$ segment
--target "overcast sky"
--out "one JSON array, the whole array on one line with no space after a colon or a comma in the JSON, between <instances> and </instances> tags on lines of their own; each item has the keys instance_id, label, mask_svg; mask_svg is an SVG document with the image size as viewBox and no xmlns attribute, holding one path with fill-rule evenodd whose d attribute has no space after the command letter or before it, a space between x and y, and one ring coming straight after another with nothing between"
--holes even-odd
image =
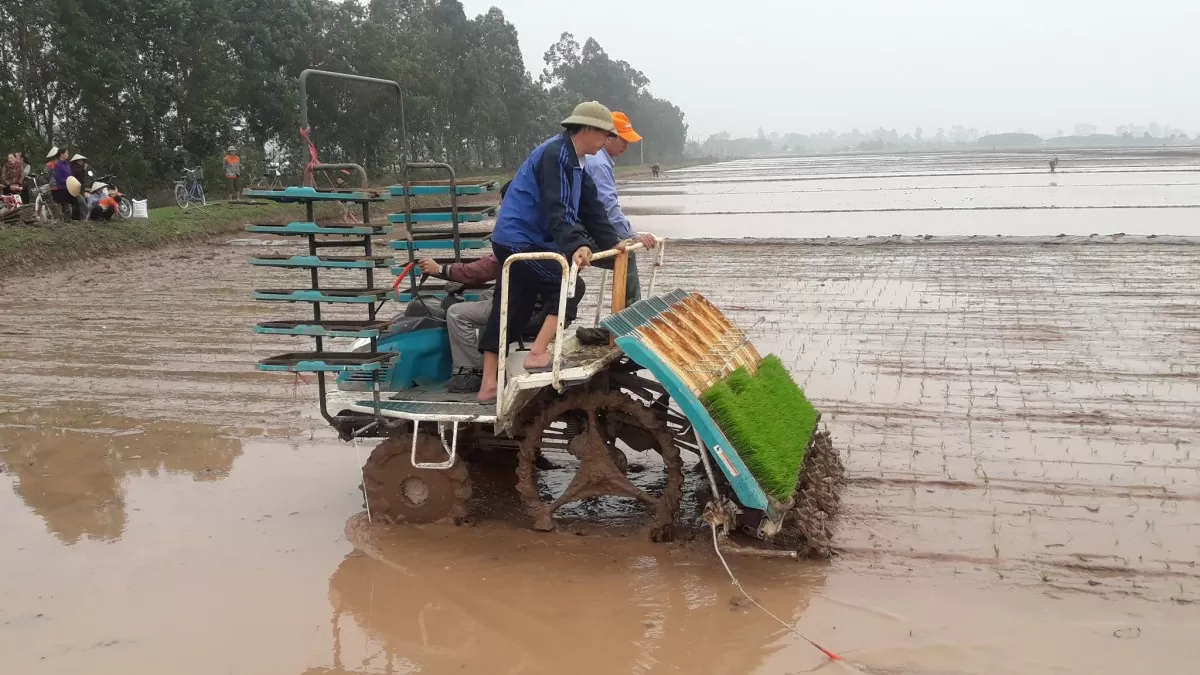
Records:
<instances>
[{"instance_id":1,"label":"overcast sky","mask_svg":"<svg viewBox=\"0 0 1200 675\"><path fill-rule=\"evenodd\" d=\"M1109 133L1117 124L1159 122L1194 133L1200 129L1200 0L824 0L603 0L596 2L533 0L462 0L469 17L498 5L519 32L527 69L540 74L544 50L567 30L581 42L594 36L612 57L627 61L650 77L652 92L682 107L694 138L720 131L749 136L760 126L770 132L895 128L902 133L921 125L928 135L957 124L993 132L1021 130L1047 135L1086 121Z\"/></svg>"}]
</instances>

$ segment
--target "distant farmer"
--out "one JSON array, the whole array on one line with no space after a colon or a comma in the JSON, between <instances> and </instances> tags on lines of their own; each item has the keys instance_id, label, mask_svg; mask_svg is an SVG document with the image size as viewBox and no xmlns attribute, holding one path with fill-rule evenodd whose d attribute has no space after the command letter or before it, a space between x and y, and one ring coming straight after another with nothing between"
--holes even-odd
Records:
<instances>
[{"instance_id":1,"label":"distant farmer","mask_svg":"<svg viewBox=\"0 0 1200 675\"><path fill-rule=\"evenodd\" d=\"M1059 157L1055 156L1049 161L1050 173L1056 173L1056 168L1059 162Z\"/></svg>"},{"instance_id":2,"label":"distant farmer","mask_svg":"<svg viewBox=\"0 0 1200 675\"><path fill-rule=\"evenodd\" d=\"M28 160L26 153L22 152L17 153L22 166L22 201L26 204L32 204L34 200L33 192L35 185L32 175L32 168Z\"/></svg>"},{"instance_id":3,"label":"distant farmer","mask_svg":"<svg viewBox=\"0 0 1200 675\"><path fill-rule=\"evenodd\" d=\"M224 174L227 191L228 201L234 201L240 199L240 176L242 171L242 167L240 157L236 154L236 150L235 146L231 145L227 149L227 154L224 159Z\"/></svg>"},{"instance_id":4,"label":"distant farmer","mask_svg":"<svg viewBox=\"0 0 1200 675\"><path fill-rule=\"evenodd\" d=\"M52 177L52 200L59 205L62 214L65 218L68 211L76 201L68 190L68 179L72 177L71 167L68 161L68 148L58 148L55 157L47 166L51 169Z\"/></svg>"},{"instance_id":5,"label":"distant farmer","mask_svg":"<svg viewBox=\"0 0 1200 675\"><path fill-rule=\"evenodd\" d=\"M651 168L652 176L654 178L658 178L660 174L661 170L659 163L654 163Z\"/></svg>"},{"instance_id":6,"label":"distant farmer","mask_svg":"<svg viewBox=\"0 0 1200 675\"><path fill-rule=\"evenodd\" d=\"M69 167L70 174L77 182L77 191L82 190L82 186L88 185L88 171L87 158L81 154L77 153L70 158ZM85 205L84 197L78 192L71 196L70 204L72 209L72 214L71 219L75 221L83 220L83 209Z\"/></svg>"},{"instance_id":7,"label":"distant farmer","mask_svg":"<svg viewBox=\"0 0 1200 675\"><path fill-rule=\"evenodd\" d=\"M623 155L630 145L641 141L642 137L634 130L627 115L622 112L612 112L616 135L608 138L603 147L597 152L586 157L586 171L595 184L599 199L617 236L622 239L633 239L639 241L647 248L654 248L657 244L653 235L635 233L628 219L623 212L618 199L613 161ZM635 254L629 253L626 287L626 307L640 299L639 281Z\"/></svg>"},{"instance_id":8,"label":"distant farmer","mask_svg":"<svg viewBox=\"0 0 1200 675\"><path fill-rule=\"evenodd\" d=\"M7 194L21 194L23 190L22 165L21 159L17 153L10 153L7 157L2 170L2 177L0 177L0 192Z\"/></svg>"},{"instance_id":9,"label":"distant farmer","mask_svg":"<svg viewBox=\"0 0 1200 675\"><path fill-rule=\"evenodd\" d=\"M111 221L117 209L117 201L110 195L107 184L99 182L94 182L89 191L88 202L88 219L94 221Z\"/></svg>"}]
</instances>

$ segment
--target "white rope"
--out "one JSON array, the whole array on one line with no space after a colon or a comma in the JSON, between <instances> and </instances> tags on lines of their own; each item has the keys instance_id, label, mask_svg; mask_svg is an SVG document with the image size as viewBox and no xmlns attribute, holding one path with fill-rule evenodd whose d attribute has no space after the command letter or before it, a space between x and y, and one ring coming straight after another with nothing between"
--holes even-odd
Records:
<instances>
[{"instance_id":1,"label":"white rope","mask_svg":"<svg viewBox=\"0 0 1200 675\"><path fill-rule=\"evenodd\" d=\"M785 628L799 637L808 641L805 637L798 632L789 624L772 613L755 600L749 593L747 593L731 570L720 549L718 543L718 536L715 524L710 523L710 527L712 534L714 550L728 575L733 585L752 603Z\"/></svg>"},{"instance_id":2,"label":"white rope","mask_svg":"<svg viewBox=\"0 0 1200 675\"><path fill-rule=\"evenodd\" d=\"M363 493L363 497L368 517L369 524L373 524L371 511L365 483L365 472L359 449L358 436L354 434L352 441L355 448L360 474L360 480L362 481Z\"/></svg>"},{"instance_id":3,"label":"white rope","mask_svg":"<svg viewBox=\"0 0 1200 675\"><path fill-rule=\"evenodd\" d=\"M849 667L851 666L836 655L822 647L799 632L790 624L784 621L767 609L748 593L744 589L726 561L718 545L718 537L716 525L710 522L714 551L734 585L744 597L790 632L819 650L829 659ZM859 669L851 667L854 671Z\"/></svg>"}]
</instances>

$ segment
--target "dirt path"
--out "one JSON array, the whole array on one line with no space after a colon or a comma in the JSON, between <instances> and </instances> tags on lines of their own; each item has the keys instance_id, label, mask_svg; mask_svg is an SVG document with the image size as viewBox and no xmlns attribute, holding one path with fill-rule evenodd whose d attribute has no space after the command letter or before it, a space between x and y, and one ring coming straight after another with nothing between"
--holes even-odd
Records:
<instances>
[{"instance_id":1,"label":"dirt path","mask_svg":"<svg viewBox=\"0 0 1200 675\"><path fill-rule=\"evenodd\" d=\"M313 385L253 371L254 360L293 348L292 340L257 337L248 329L257 319L298 315L301 310L249 302L249 289L279 284L279 275L249 268L245 248L207 244L103 261L0 284L0 463L0 528L8 548L0 581L0 650L12 672L374 673L389 672L794 673L820 666L821 656L752 607L730 604L735 592L702 542L662 548L634 538L535 534L496 522L467 528L377 529L360 522L355 448L339 443L315 417ZM848 659L882 673L1185 673L1194 670L1200 507L1200 330L1200 246L905 246L673 245L659 290L683 286L701 291L752 332L761 351L779 353L821 408L852 477L838 539L847 552L829 565L732 559L743 584L766 606ZM354 554L346 536L370 554Z\"/></svg>"}]
</instances>

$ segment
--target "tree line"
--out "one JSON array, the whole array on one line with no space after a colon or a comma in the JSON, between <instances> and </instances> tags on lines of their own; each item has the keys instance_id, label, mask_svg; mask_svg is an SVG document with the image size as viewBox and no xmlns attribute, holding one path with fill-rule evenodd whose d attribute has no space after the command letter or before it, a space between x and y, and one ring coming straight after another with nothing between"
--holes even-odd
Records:
<instances>
[{"instance_id":1,"label":"tree line","mask_svg":"<svg viewBox=\"0 0 1200 675\"><path fill-rule=\"evenodd\" d=\"M1200 135L1194 140L1188 138L1186 132L1152 122L1148 127L1125 125L1117 127L1117 135L1096 133L1095 125L1082 123L1075 125L1075 135L1067 136L1059 129L1057 135L1047 138L1021 131L995 134L957 125L948 129L939 128L931 135L918 126L914 131L901 134L895 129L878 128L872 131L836 132L832 130L810 134L765 132L760 128L754 137L733 137L726 132L714 133L703 141L686 141L685 152L686 156L723 158L775 154L813 154L847 152L911 152L1019 148L1087 148L1158 147L1194 145Z\"/></svg>"},{"instance_id":2,"label":"tree line","mask_svg":"<svg viewBox=\"0 0 1200 675\"><path fill-rule=\"evenodd\" d=\"M446 161L463 171L515 167L581 100L597 100L628 113L646 140L645 162L671 161L683 155L687 129L681 109L649 92L649 78L628 63L609 56L593 38L581 44L568 32L546 51L542 71L534 78L523 61L515 28L497 7L470 19L456 0L111 0L3 0L0 13L0 149L25 151L34 162L52 145L68 145L105 173L117 173L125 190L143 191L169 184L183 166L205 165L207 178L215 178L226 146L238 146L250 178L257 176L268 159L301 164L309 158L299 132L297 75L307 67L399 81L403 89L409 156L415 160ZM393 90L313 78L308 89L311 136L324 162L360 162L373 176L390 177L400 168L402 152L399 107Z\"/></svg>"}]
</instances>

